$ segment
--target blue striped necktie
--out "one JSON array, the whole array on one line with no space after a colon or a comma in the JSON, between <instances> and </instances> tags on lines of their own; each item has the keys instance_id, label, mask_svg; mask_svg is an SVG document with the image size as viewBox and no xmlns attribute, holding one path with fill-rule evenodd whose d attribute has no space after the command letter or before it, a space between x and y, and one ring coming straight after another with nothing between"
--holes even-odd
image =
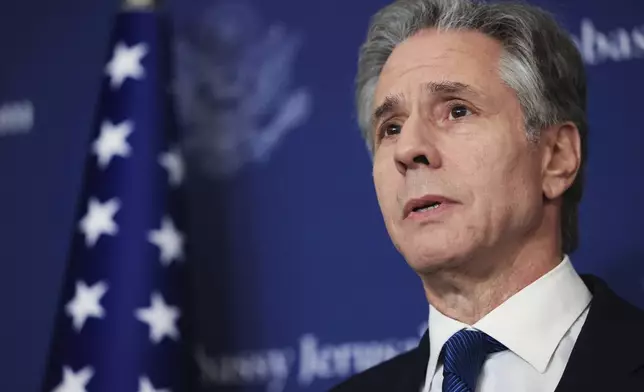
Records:
<instances>
[{"instance_id":1,"label":"blue striped necktie","mask_svg":"<svg viewBox=\"0 0 644 392\"><path fill-rule=\"evenodd\" d=\"M467 330L463 329L453 335L445 344L442 349L444 370L443 373L444 377L442 387L442 392L475 392L478 376L486 357L490 354L508 349L505 346L483 332L476 330Z\"/></svg>"}]
</instances>

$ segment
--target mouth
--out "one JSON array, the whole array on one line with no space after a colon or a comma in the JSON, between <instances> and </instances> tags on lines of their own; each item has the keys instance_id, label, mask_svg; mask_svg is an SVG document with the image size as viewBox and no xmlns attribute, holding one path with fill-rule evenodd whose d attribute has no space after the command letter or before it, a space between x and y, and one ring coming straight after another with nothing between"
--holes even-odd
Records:
<instances>
[{"instance_id":1,"label":"mouth","mask_svg":"<svg viewBox=\"0 0 644 392\"><path fill-rule=\"evenodd\" d=\"M436 195L425 195L424 197L409 200L405 205L403 211L403 219L407 219L410 215L425 214L433 212L435 210L439 210L443 207L449 204L453 204L456 202L445 197Z\"/></svg>"}]
</instances>

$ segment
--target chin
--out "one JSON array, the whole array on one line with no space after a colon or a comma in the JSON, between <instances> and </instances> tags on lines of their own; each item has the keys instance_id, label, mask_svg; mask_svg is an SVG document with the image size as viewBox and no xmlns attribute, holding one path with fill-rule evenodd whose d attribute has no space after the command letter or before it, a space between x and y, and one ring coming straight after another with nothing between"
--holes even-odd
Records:
<instances>
[{"instance_id":1,"label":"chin","mask_svg":"<svg viewBox=\"0 0 644 392\"><path fill-rule=\"evenodd\" d=\"M434 236L428 239L426 235L422 238L399 244L398 248L410 267L416 272L420 274L425 274L454 266L467 258L469 248L467 244L463 244L453 241L448 240L448 237Z\"/></svg>"},{"instance_id":2,"label":"chin","mask_svg":"<svg viewBox=\"0 0 644 392\"><path fill-rule=\"evenodd\" d=\"M446 253L448 252L438 252L431 250L424 253L405 256L407 263L417 274L428 274L448 268L454 265L456 258L452 255Z\"/></svg>"}]
</instances>

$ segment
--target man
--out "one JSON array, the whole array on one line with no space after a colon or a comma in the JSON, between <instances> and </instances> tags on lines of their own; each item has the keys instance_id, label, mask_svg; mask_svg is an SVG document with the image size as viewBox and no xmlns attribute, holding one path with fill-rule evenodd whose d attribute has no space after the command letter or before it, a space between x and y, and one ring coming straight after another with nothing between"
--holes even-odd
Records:
<instances>
[{"instance_id":1,"label":"man","mask_svg":"<svg viewBox=\"0 0 644 392\"><path fill-rule=\"evenodd\" d=\"M355 376L336 387L335 391L513 392L520 391L644 391L644 313L616 296L598 277L578 276L567 255L577 247L577 208L582 192L582 171L586 149L586 83L581 56L565 33L545 11L523 4L487 4L466 0L400 0L382 9L374 18L360 54L357 82L358 119L373 157L373 178L386 227L396 247L421 279L430 306L428 330L417 348Z\"/></svg>"}]
</instances>

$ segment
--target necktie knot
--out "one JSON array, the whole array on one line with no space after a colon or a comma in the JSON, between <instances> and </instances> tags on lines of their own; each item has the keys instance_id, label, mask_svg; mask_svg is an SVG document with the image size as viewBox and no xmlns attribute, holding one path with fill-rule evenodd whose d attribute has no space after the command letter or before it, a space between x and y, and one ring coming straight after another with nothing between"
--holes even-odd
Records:
<instances>
[{"instance_id":1,"label":"necktie knot","mask_svg":"<svg viewBox=\"0 0 644 392\"><path fill-rule=\"evenodd\" d=\"M488 335L478 330L467 330L463 329L456 333L447 341L443 347L443 361L444 369L443 392L474 392L476 387L478 375L484 362L488 355L497 352L508 349L506 347Z\"/></svg>"}]
</instances>

